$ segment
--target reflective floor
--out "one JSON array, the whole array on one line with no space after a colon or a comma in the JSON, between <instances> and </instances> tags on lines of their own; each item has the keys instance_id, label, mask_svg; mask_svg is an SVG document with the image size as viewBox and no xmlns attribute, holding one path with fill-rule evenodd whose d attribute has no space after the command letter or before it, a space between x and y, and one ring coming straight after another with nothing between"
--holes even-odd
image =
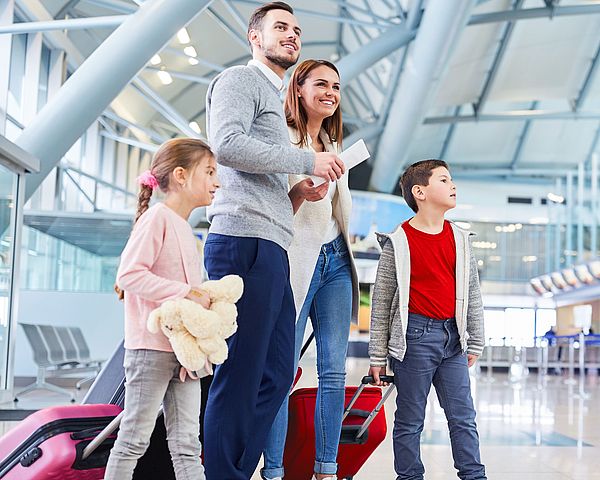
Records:
<instances>
[{"instance_id":1,"label":"reflective floor","mask_svg":"<svg viewBox=\"0 0 600 480\"><path fill-rule=\"evenodd\" d=\"M596 372L588 374L583 385L578 382L578 377L572 382L565 376L551 375L541 382L534 372L518 381L509 381L507 373L495 373L491 378L484 372L472 371L472 390L478 413L477 419L482 447L482 457L490 480L600 480L600 380ZM425 428L422 438L422 458L425 465L427 480L445 480L457 478L453 464L444 414L432 389L429 400ZM387 402L388 437L375 452L355 479L360 480L395 480L391 436L395 392ZM357 384L368 369L368 359L348 359L348 384ZM314 357L302 361L304 374L298 386L315 385ZM261 478L255 473L253 480Z\"/></svg>"},{"instance_id":2,"label":"reflective floor","mask_svg":"<svg viewBox=\"0 0 600 480\"><path fill-rule=\"evenodd\" d=\"M534 372L518 381L509 381L507 373L496 373L490 378L485 372L478 374L473 370L473 394L478 412L478 422L482 448L482 459L486 465L489 480L600 480L600 379L595 372L589 373L582 385L577 377L571 383L566 375L551 375L541 382ZM426 480L448 480L456 477L453 465L444 415L433 390L430 397L422 445L422 456L426 466ZM395 480L390 432L395 393L387 403L388 436L354 479L358 480ZM68 403L68 397L40 391L25 395L17 406L22 409L37 409L45 406ZM348 384L357 384L368 369L368 359L349 359L347 364L348 372ZM300 387L315 385L316 380L314 355L309 352L301 363L304 373L299 383ZM14 426L16 422L0 422L0 435ZM13 408L11 403L0 405L2 409ZM77 392L77 399L83 398L84 392ZM251 479L260 479L257 473Z\"/></svg>"}]
</instances>

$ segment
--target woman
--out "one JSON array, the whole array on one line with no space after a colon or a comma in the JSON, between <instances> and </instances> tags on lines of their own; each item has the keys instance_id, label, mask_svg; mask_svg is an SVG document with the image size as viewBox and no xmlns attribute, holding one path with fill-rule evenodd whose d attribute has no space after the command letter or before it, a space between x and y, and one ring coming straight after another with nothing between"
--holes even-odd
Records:
<instances>
[{"instance_id":1,"label":"woman","mask_svg":"<svg viewBox=\"0 0 600 480\"><path fill-rule=\"evenodd\" d=\"M356 319L358 310L358 281L353 259L349 247L348 228L351 209L351 200L347 175L336 181L315 187L311 179L304 176L291 175L289 196L295 213L293 242L289 250L290 278L297 312L296 335L296 363L298 359L308 317L310 316L315 334L317 349L318 393L315 413L316 455L314 467L314 479L336 479L337 465L336 460L344 406L345 362L351 320ZM297 67L290 81L285 104L285 110L292 144L316 152L340 152L342 128L339 73L333 64L324 60L306 60ZM260 473L264 479L271 480L283 478L283 453L287 429L288 403L287 398L275 419L264 453L265 464Z\"/></svg>"}]
</instances>

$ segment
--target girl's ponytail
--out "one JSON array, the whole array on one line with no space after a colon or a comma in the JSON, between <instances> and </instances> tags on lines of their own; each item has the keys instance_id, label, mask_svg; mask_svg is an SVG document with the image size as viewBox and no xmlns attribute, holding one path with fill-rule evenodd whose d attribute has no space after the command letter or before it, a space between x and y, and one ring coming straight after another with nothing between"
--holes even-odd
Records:
<instances>
[{"instance_id":1,"label":"girl's ponytail","mask_svg":"<svg viewBox=\"0 0 600 480\"><path fill-rule=\"evenodd\" d=\"M150 187L142 184L138 195L138 199L136 212L134 220L134 225L138 220L144 212L148 210L150 201L153 191L154 190Z\"/></svg>"}]
</instances>

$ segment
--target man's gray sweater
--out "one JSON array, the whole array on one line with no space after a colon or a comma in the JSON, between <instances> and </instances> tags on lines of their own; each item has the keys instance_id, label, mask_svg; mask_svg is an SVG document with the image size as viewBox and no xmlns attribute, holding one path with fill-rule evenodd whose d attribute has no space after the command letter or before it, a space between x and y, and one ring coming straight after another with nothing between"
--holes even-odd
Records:
<instances>
[{"instance_id":1,"label":"man's gray sweater","mask_svg":"<svg viewBox=\"0 0 600 480\"><path fill-rule=\"evenodd\" d=\"M288 174L312 174L314 167L314 153L296 148L291 145L279 91L255 66L236 66L226 70L216 77L208 87L206 105L207 131L209 142L216 157L221 188L217 192L213 205L206 210L211 225L209 232L242 237L256 237L272 241L287 250L292 240L293 210L288 195Z\"/></svg>"}]
</instances>

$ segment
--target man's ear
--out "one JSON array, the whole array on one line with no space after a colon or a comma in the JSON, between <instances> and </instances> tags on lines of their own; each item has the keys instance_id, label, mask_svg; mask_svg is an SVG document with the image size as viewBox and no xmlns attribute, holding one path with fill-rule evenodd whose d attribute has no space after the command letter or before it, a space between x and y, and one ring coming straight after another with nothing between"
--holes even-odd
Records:
<instances>
[{"instance_id":1,"label":"man's ear","mask_svg":"<svg viewBox=\"0 0 600 480\"><path fill-rule=\"evenodd\" d=\"M421 185L413 185L412 189L411 190L412 193L414 198L420 200L424 200L425 198L425 193Z\"/></svg>"},{"instance_id":2,"label":"man's ear","mask_svg":"<svg viewBox=\"0 0 600 480\"><path fill-rule=\"evenodd\" d=\"M255 29L251 29L248 33L248 39L252 47L260 47L261 40L259 31Z\"/></svg>"}]
</instances>

